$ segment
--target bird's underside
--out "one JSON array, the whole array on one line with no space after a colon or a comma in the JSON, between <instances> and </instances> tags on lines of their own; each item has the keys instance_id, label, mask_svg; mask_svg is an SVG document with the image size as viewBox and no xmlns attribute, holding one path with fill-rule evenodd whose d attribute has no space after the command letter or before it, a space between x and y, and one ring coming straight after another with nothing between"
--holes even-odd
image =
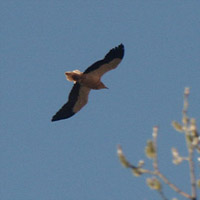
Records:
<instances>
[{"instance_id":1,"label":"bird's underside","mask_svg":"<svg viewBox=\"0 0 200 200\"><path fill-rule=\"evenodd\" d=\"M86 105L88 101L88 96L91 89L96 89L96 90L100 89L107 88L101 81L101 78L103 74L111 70L116 68L121 61L124 55L124 48L123 44L120 45L110 50L106 56L101 60L96 62L85 70L83 73L78 70L75 70L71 72L65 72L65 73L67 80L75 82L74 83L74 85L68 97L68 102L53 116L52 121L55 121L69 118L79 111L82 107Z\"/></svg>"},{"instance_id":2,"label":"bird's underside","mask_svg":"<svg viewBox=\"0 0 200 200\"><path fill-rule=\"evenodd\" d=\"M75 83L77 82L83 86L87 87L91 89L102 89L107 88L101 81L99 76L90 74L91 73L87 74L83 73L78 70L75 70L71 72L65 72L66 78L66 79Z\"/></svg>"}]
</instances>

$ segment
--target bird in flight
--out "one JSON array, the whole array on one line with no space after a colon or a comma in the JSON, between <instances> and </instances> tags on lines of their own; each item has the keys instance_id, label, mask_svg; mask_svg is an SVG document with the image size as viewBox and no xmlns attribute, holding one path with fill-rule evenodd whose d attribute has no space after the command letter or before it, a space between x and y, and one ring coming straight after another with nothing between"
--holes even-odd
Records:
<instances>
[{"instance_id":1,"label":"bird in flight","mask_svg":"<svg viewBox=\"0 0 200 200\"><path fill-rule=\"evenodd\" d=\"M109 51L103 59L96 62L89 67L83 72L78 71L80 70L75 70L71 72L65 72L66 80L74 82L74 84L70 93L68 97L68 102L62 106L62 108L53 116L51 121L56 121L69 118L71 117L79 111L87 104L88 100L88 96L91 89L95 89L95 90L107 88L101 80L102 75L107 72L111 70L116 68L121 61L124 55L124 46L125 45L121 44L119 46L114 48Z\"/></svg>"}]
</instances>

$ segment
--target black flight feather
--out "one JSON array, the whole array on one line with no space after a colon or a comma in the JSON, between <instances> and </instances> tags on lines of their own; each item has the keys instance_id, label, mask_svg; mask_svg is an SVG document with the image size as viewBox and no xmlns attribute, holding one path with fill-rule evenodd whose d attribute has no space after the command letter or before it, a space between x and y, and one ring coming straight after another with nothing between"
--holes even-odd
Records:
<instances>
[{"instance_id":1,"label":"black flight feather","mask_svg":"<svg viewBox=\"0 0 200 200\"><path fill-rule=\"evenodd\" d=\"M70 93L68 98L68 102L65 104L63 106L57 113L53 116L51 121L55 121L68 118L73 116L75 113L73 112L73 108L77 100L79 95L80 85L79 83L75 83Z\"/></svg>"},{"instance_id":2,"label":"black flight feather","mask_svg":"<svg viewBox=\"0 0 200 200\"><path fill-rule=\"evenodd\" d=\"M112 49L107 53L103 60L100 60L96 62L89 67L84 71L84 74L89 73L97 69L103 65L104 64L108 63L113 60L113 59L118 58L122 59L124 55L124 46L125 45L121 44L119 46Z\"/></svg>"}]
</instances>

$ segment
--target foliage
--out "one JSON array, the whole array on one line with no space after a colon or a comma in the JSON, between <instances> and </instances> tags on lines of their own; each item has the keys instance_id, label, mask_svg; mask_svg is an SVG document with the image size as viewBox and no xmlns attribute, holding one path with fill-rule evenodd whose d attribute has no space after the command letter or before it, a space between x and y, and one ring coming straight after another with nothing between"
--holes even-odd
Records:
<instances>
[{"instance_id":1,"label":"foliage","mask_svg":"<svg viewBox=\"0 0 200 200\"><path fill-rule=\"evenodd\" d=\"M166 184L173 190L178 193L182 196L186 198L186 199L197 200L197 188L200 188L200 178L198 181L196 177L196 172L194 168L195 151L200 152L200 138L197 131L196 120L188 117L188 105L189 107L188 99L190 91L190 88L185 88L184 95L184 100L182 114L182 123L175 121L172 122L172 125L176 131L182 133L185 138L188 154L186 157L180 155L177 149L173 147L172 150L173 164L178 165L183 162L187 162L189 166L190 181L191 189L191 195L183 191L177 186L168 179L164 174L160 172L158 164L158 153L157 144L158 128L157 126L153 127L152 139L147 141L147 144L145 148L145 153L148 158L152 160L153 170L146 169L142 166L144 166L144 161L139 161L138 165L136 166L130 163L126 158L124 154L120 145L118 147L118 151L117 151L119 159L122 165L127 168L131 169L135 176L140 176L144 174L148 174L152 176L146 179L146 182L149 188L158 192L163 200L167 200L167 198L163 191L162 184ZM200 163L200 158L196 159Z\"/></svg>"}]
</instances>

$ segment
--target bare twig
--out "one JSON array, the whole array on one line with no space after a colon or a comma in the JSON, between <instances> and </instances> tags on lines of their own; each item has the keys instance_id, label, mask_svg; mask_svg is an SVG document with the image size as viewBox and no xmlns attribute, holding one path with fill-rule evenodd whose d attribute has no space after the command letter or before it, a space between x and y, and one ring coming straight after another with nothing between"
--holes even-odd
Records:
<instances>
[{"instance_id":1,"label":"bare twig","mask_svg":"<svg viewBox=\"0 0 200 200\"><path fill-rule=\"evenodd\" d=\"M188 194L179 189L178 187L173 184L159 171L158 164L157 151L158 153L157 148L157 139L158 131L158 127L154 127L153 130L153 138L156 155L153 161L154 173L156 175L162 179L165 183L175 191L181 195L189 199L193 199L191 198L193 197Z\"/></svg>"},{"instance_id":2,"label":"bare twig","mask_svg":"<svg viewBox=\"0 0 200 200\"><path fill-rule=\"evenodd\" d=\"M193 159L194 149L192 148L188 148L188 153L189 153L188 157L189 159L188 163L189 161L190 174L191 188L192 196L192 200L196 200L197 196L196 187L196 180L194 167L194 163Z\"/></svg>"},{"instance_id":3,"label":"bare twig","mask_svg":"<svg viewBox=\"0 0 200 200\"><path fill-rule=\"evenodd\" d=\"M157 171L156 175L158 175L168 186L169 184L169 188L170 187L176 192L185 197L189 199L193 199L191 198L193 197L188 194L184 192L175 185L170 182L163 174L158 171Z\"/></svg>"},{"instance_id":4,"label":"bare twig","mask_svg":"<svg viewBox=\"0 0 200 200\"><path fill-rule=\"evenodd\" d=\"M163 190L158 190L158 192L163 200L168 200L163 192Z\"/></svg>"},{"instance_id":5,"label":"bare twig","mask_svg":"<svg viewBox=\"0 0 200 200\"><path fill-rule=\"evenodd\" d=\"M192 200L196 200L197 196L196 187L196 180L194 166L193 156L194 154L194 147L192 143L192 142L189 141L188 138L191 137L190 121L188 116L187 115L189 103L188 104L188 99L190 91L189 88L185 88L184 94L184 98L183 111L182 110L183 116L183 124L185 132L185 136L187 145L188 153L188 160L190 172L191 190L192 196Z\"/></svg>"}]
</instances>

